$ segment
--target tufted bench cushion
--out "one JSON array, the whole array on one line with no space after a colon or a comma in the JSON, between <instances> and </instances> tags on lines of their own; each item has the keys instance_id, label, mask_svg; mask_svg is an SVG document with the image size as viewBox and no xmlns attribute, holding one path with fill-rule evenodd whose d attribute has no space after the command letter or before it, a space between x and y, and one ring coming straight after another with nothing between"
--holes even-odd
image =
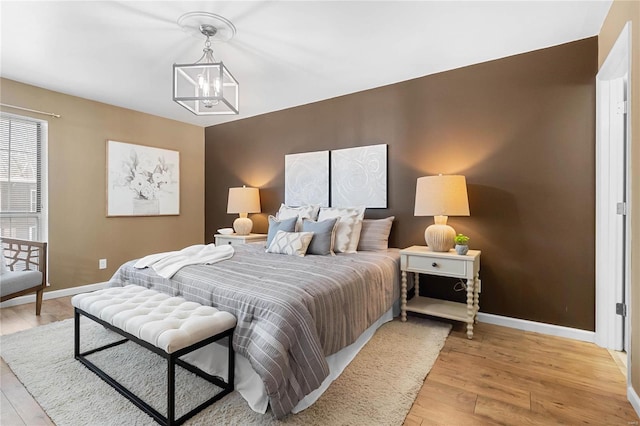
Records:
<instances>
[{"instance_id":1,"label":"tufted bench cushion","mask_svg":"<svg viewBox=\"0 0 640 426\"><path fill-rule=\"evenodd\" d=\"M173 297L137 285L129 285L125 287L110 288L74 296L71 301L74 308L74 357L92 371L162 425L179 425L211 404L233 391L234 387L234 366L233 333L237 322L235 316L210 306L205 306L177 297ZM137 343L167 360L167 409L165 415L133 393L91 361L87 356L100 351L109 349L130 341ZM220 391L182 416L176 419L176 393L175 370L179 366L219 387ZM227 337L228 368L226 381L219 377L210 375L180 358L193 351ZM80 316L88 318L123 336L124 340L116 341L84 352L80 351Z\"/></svg>"},{"instance_id":2,"label":"tufted bench cushion","mask_svg":"<svg viewBox=\"0 0 640 426\"><path fill-rule=\"evenodd\" d=\"M221 311L213 307L187 301L180 297L173 297L134 284L123 287L110 288L77 295L72 298L72 305L169 353L174 352L236 326L236 317L230 313Z\"/></svg>"}]
</instances>

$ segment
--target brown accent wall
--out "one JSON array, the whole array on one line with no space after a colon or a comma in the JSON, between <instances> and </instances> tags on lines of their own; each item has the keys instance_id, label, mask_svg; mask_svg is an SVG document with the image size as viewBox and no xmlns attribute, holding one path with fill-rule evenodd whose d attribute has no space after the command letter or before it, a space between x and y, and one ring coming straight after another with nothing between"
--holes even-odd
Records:
<instances>
[{"instance_id":1,"label":"brown accent wall","mask_svg":"<svg viewBox=\"0 0 640 426\"><path fill-rule=\"evenodd\" d=\"M628 21L632 21L632 74L630 80L632 93L631 106L631 174L631 215L631 310L631 351L629 355L632 385L636 393L640 395L640 322L637 318L640 318L640 50L637 43L640 32L640 1L614 0L598 37L599 53L599 67L603 64L624 26Z\"/></svg>"},{"instance_id":2,"label":"brown accent wall","mask_svg":"<svg viewBox=\"0 0 640 426\"><path fill-rule=\"evenodd\" d=\"M286 154L388 143L388 209L368 209L366 217L396 216L390 241L395 248L424 243L423 232L434 219L413 216L416 179L424 175L461 173L467 177L471 217L450 217L453 228L471 237L471 248L482 250L481 273L482 283L481 310L485 312L594 331L595 157L595 76L597 69L597 41L596 37L472 66L247 119L206 128L205 137L205 241L211 241L217 227L230 226L235 216L226 214L227 188L244 184L261 188L262 214L252 216L257 232L267 232L267 214L276 212L284 197L284 158Z\"/></svg>"},{"instance_id":3,"label":"brown accent wall","mask_svg":"<svg viewBox=\"0 0 640 426\"><path fill-rule=\"evenodd\" d=\"M49 271L50 291L109 280L122 262L155 252L178 249L191 244L202 243L204 216L204 184L203 180L204 128L55 92L5 79L0 79L0 102L33 109L58 113L63 117L57 119L2 107L3 112L30 116L48 121L48 139ZM108 139L180 151L181 181L180 216L115 218L106 218L106 143ZM97 269L100 257L108 259L108 268L104 270Z\"/></svg>"}]
</instances>

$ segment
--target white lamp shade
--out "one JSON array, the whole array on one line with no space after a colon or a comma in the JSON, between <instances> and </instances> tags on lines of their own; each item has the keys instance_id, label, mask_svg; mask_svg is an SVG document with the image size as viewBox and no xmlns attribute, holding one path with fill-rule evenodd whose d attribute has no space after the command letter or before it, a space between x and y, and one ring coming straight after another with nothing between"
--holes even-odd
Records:
<instances>
[{"instance_id":1,"label":"white lamp shade","mask_svg":"<svg viewBox=\"0 0 640 426\"><path fill-rule=\"evenodd\" d=\"M461 175L439 175L437 176L431 176L421 177L417 179L415 206L414 216L470 216L469 208L466 181L465 177Z\"/></svg>"},{"instance_id":2,"label":"white lamp shade","mask_svg":"<svg viewBox=\"0 0 640 426\"><path fill-rule=\"evenodd\" d=\"M258 188L250 188L242 186L244 187L229 188L227 213L237 213L241 214L254 213L261 213L259 192Z\"/></svg>"}]
</instances>

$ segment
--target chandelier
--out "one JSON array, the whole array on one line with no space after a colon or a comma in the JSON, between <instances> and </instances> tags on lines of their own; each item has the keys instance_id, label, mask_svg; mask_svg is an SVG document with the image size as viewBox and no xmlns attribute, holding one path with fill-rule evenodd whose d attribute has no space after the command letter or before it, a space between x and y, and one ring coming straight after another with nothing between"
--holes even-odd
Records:
<instances>
[{"instance_id":1,"label":"chandelier","mask_svg":"<svg viewBox=\"0 0 640 426\"><path fill-rule=\"evenodd\" d=\"M216 61L211 48L211 39L215 37L218 32L218 28L210 24L200 24L198 28L199 32L206 37L203 54L197 62L192 64L173 64L173 100L196 115L207 115L238 114L239 88L238 82L229 71L222 61ZM227 25L233 24L225 20Z\"/></svg>"}]
</instances>

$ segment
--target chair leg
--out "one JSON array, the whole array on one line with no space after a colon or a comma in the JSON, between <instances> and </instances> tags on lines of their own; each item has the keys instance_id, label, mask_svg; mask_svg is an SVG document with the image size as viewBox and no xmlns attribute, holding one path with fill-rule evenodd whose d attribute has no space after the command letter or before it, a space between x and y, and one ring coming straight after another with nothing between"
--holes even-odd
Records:
<instances>
[{"instance_id":1,"label":"chair leg","mask_svg":"<svg viewBox=\"0 0 640 426\"><path fill-rule=\"evenodd\" d=\"M41 312L41 309L43 297L43 289L41 289L37 291L36 296L36 315L39 316Z\"/></svg>"}]
</instances>

